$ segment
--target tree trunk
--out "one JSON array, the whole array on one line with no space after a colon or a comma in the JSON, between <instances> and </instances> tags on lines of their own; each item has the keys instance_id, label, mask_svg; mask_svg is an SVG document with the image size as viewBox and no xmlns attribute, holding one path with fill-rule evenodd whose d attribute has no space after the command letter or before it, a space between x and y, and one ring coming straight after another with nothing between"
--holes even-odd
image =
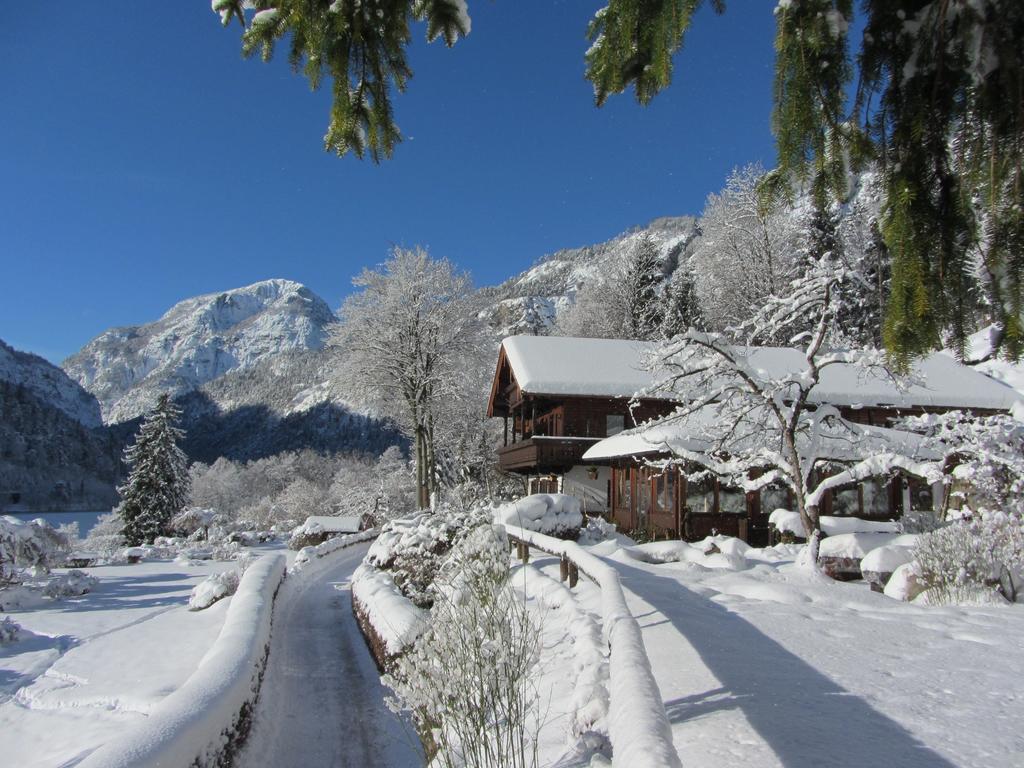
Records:
<instances>
[{"instance_id":1,"label":"tree trunk","mask_svg":"<svg viewBox=\"0 0 1024 768\"><path fill-rule=\"evenodd\" d=\"M417 505L419 509L425 509L429 507L430 501L430 491L428 479L427 458L425 431L423 425L417 425L414 432L417 487Z\"/></svg>"}]
</instances>

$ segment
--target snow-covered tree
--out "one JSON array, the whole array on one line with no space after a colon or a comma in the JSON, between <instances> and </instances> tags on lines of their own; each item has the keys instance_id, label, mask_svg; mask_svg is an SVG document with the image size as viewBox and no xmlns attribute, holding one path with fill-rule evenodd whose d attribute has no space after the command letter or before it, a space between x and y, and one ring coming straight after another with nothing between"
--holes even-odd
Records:
<instances>
[{"instance_id":1,"label":"snow-covered tree","mask_svg":"<svg viewBox=\"0 0 1024 768\"><path fill-rule=\"evenodd\" d=\"M395 418L412 440L417 472L418 504L427 507L440 486L437 438L443 409L452 407L464 390L461 385L465 370L476 362L483 331L472 309L470 280L466 274L457 273L448 260L431 258L426 251L396 248L389 259L377 269L366 269L352 282L361 290L348 298L342 308L343 322L330 340L338 352L338 376L350 394L382 409Z\"/></svg>"},{"instance_id":2,"label":"snow-covered tree","mask_svg":"<svg viewBox=\"0 0 1024 768\"><path fill-rule=\"evenodd\" d=\"M827 490L899 469L931 479L941 475L941 464L922 459L920 439L906 433L862 427L842 419L835 407L818 403L814 396L824 370L841 365L849 377L892 377L881 351L831 348L838 306L837 287L844 279L844 267L831 259L824 259L810 266L784 296L771 297L749 322L732 335L689 331L664 344L650 362L659 379L654 389L671 395L684 405L646 430L645 434L667 444L677 463L701 465L734 486L752 491L775 483L790 489L809 538L811 562L815 562L820 534L819 507ZM762 340L786 336L791 328L811 327L802 350L758 348Z\"/></svg>"},{"instance_id":3,"label":"snow-covered tree","mask_svg":"<svg viewBox=\"0 0 1024 768\"><path fill-rule=\"evenodd\" d=\"M661 338L669 339L692 328L704 329L706 325L698 300L691 264L688 262L676 268L666 286L662 297L661 320Z\"/></svg>"},{"instance_id":4,"label":"snow-covered tree","mask_svg":"<svg viewBox=\"0 0 1024 768\"><path fill-rule=\"evenodd\" d=\"M749 165L732 171L723 190L708 197L701 221L702 234L690 259L699 304L710 327L720 331L745 323L769 297L784 294L795 272L798 259L798 227L791 214L765 200L757 187L765 172L759 165Z\"/></svg>"},{"instance_id":5,"label":"snow-covered tree","mask_svg":"<svg viewBox=\"0 0 1024 768\"><path fill-rule=\"evenodd\" d=\"M576 295L575 304L559 318L557 332L561 335L595 338L618 338L652 340L659 337L663 309L660 287L663 278L657 245L648 232L636 237L628 257L607 265L601 274L585 282Z\"/></svg>"},{"instance_id":6,"label":"snow-covered tree","mask_svg":"<svg viewBox=\"0 0 1024 768\"><path fill-rule=\"evenodd\" d=\"M127 481L118 489L122 499L116 510L124 522L123 535L128 544L135 545L152 542L156 536L167 534L171 520L188 502L190 486L187 458L177 443L184 437L184 432L176 426L181 414L166 393L158 398L157 406L144 419L134 443L125 450L125 460L131 469Z\"/></svg>"}]
</instances>

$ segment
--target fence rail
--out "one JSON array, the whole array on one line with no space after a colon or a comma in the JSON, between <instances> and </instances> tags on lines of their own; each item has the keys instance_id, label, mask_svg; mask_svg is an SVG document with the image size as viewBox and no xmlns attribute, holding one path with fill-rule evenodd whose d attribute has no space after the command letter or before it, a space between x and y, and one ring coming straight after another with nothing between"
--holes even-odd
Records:
<instances>
[{"instance_id":1,"label":"fence rail","mask_svg":"<svg viewBox=\"0 0 1024 768\"><path fill-rule=\"evenodd\" d=\"M672 740L671 727L643 643L640 627L628 608L617 571L612 567L574 542L561 540L506 524L506 531L523 562L528 562L530 547L559 558L561 577L574 587L581 572L597 584L601 590L604 638L609 648L609 735L615 764L632 768L682 768Z\"/></svg>"}]
</instances>

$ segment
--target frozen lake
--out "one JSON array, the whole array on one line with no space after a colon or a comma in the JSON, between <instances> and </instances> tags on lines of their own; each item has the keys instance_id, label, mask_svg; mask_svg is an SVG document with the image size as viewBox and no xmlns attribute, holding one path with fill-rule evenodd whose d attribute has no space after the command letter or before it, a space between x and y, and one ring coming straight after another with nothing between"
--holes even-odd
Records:
<instances>
[{"instance_id":1,"label":"frozen lake","mask_svg":"<svg viewBox=\"0 0 1024 768\"><path fill-rule=\"evenodd\" d=\"M4 514L23 520L42 518L55 527L71 523L77 523L79 528L79 538L85 537L95 525L101 515L108 513L109 509L107 510L68 512L9 512Z\"/></svg>"}]
</instances>

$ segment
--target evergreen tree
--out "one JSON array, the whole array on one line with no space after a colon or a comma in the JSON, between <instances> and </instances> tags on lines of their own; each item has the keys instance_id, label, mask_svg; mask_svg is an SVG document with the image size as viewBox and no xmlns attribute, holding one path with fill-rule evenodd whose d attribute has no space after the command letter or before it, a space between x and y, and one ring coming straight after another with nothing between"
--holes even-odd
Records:
<instances>
[{"instance_id":1,"label":"evergreen tree","mask_svg":"<svg viewBox=\"0 0 1024 768\"><path fill-rule=\"evenodd\" d=\"M662 277L658 256L657 246L649 234L644 233L637 242L633 250L625 272L623 283L625 316L623 320L624 337L633 339L650 340L658 337L661 320L661 308L658 293L658 287Z\"/></svg>"},{"instance_id":2,"label":"evergreen tree","mask_svg":"<svg viewBox=\"0 0 1024 768\"><path fill-rule=\"evenodd\" d=\"M190 487L187 458L177 444L185 435L176 425L182 414L166 393L160 396L154 410L146 416L139 430L135 443L125 450L125 460L131 469L126 483L118 489L122 499L117 511L124 523L123 534L127 543L132 546L152 542L156 536L165 535L172 519L187 503Z\"/></svg>"},{"instance_id":3,"label":"evergreen tree","mask_svg":"<svg viewBox=\"0 0 1024 768\"><path fill-rule=\"evenodd\" d=\"M666 339L670 339L692 328L705 331L705 323L700 310L693 278L687 265L682 265L676 269L666 287L662 300L662 308L661 335Z\"/></svg>"}]
</instances>

